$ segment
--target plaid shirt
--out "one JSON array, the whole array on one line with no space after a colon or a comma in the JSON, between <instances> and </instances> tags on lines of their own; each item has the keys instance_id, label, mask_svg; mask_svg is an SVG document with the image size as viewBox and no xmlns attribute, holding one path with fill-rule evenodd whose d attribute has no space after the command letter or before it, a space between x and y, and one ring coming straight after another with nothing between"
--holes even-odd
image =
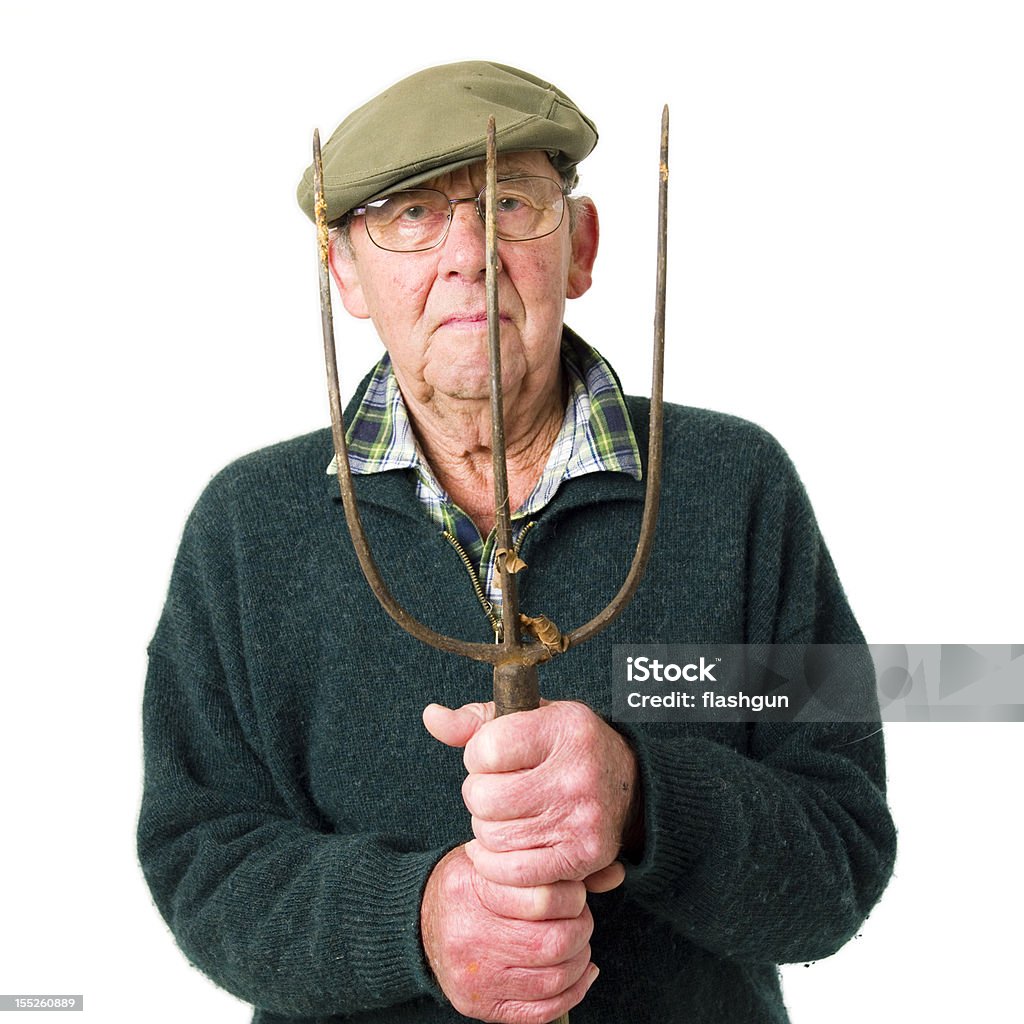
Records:
<instances>
[{"instance_id":1,"label":"plaid shirt","mask_svg":"<svg viewBox=\"0 0 1024 1024\"><path fill-rule=\"evenodd\" d=\"M529 518L541 510L554 496L562 481L596 472L624 472L639 480L642 472L638 448L618 381L608 363L591 347L567 330L562 341L562 359L570 392L563 423L540 479L524 504L512 514L513 542L517 542L529 527ZM495 566L497 539L494 530L484 539L471 518L448 497L419 449L388 355L376 365L355 415L346 432L350 466L353 474L368 474L400 469L413 469L417 477L417 495L432 520L455 541L470 561L485 596L481 598L493 622L500 617L500 594ZM337 473L333 459L326 472Z\"/></svg>"}]
</instances>

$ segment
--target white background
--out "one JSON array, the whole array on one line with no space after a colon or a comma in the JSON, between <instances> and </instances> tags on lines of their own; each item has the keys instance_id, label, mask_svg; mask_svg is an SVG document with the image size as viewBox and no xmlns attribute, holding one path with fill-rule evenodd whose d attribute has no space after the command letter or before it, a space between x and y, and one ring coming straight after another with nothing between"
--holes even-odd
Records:
<instances>
[{"instance_id":1,"label":"white background","mask_svg":"<svg viewBox=\"0 0 1024 1024\"><path fill-rule=\"evenodd\" d=\"M3 686L0 751L0 992L85 993L88 1018L105 1022L248 1021L248 1010L188 967L152 906L134 859L133 832L140 785L139 707L145 657L185 515L209 476L239 453L325 424L313 232L292 198L315 125L328 134L343 114L396 79L427 64L486 56L555 80L597 121L602 141L581 177L602 212L603 247L593 291L570 307L566 318L622 370L629 390L646 392L653 281L657 130L662 102L673 109L668 397L755 419L779 436L800 470L862 626L872 642L1019 643L1022 633L1020 360L1024 250L1024 33L1017 3L889 1L678 4L668 23L644 0L602 14L544 2L428 9L423 5L293 4L287 16L255 4L0 3L3 338ZM860 936L829 961L786 969L785 988L795 1024L914 1019L1019 1021L1019 725L891 725L888 730L892 803L902 836L895 880ZM376 341L338 312L346 391L376 356Z\"/></svg>"}]
</instances>

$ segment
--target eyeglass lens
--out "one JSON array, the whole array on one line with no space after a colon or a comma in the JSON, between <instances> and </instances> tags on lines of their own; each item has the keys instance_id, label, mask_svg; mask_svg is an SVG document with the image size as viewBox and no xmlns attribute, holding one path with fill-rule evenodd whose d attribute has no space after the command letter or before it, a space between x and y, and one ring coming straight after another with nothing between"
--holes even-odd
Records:
<instances>
[{"instance_id":1,"label":"eyeglass lens","mask_svg":"<svg viewBox=\"0 0 1024 1024\"><path fill-rule=\"evenodd\" d=\"M429 189L414 189L397 192L365 206L366 227L372 241L383 249L410 252L431 248L441 242L447 231L454 205L463 200L453 200L440 191ZM549 234L559 227L564 213L564 196L559 183L543 176L516 177L499 182L495 206L497 236L504 240L529 240ZM484 216L486 192L484 188L475 199L479 215Z\"/></svg>"}]
</instances>

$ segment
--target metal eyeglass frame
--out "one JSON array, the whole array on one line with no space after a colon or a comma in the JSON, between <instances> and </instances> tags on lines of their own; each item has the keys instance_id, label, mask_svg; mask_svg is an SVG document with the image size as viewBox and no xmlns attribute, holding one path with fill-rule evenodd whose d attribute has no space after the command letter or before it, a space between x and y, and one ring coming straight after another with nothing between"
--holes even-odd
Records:
<instances>
[{"instance_id":1,"label":"metal eyeglass frame","mask_svg":"<svg viewBox=\"0 0 1024 1024\"><path fill-rule=\"evenodd\" d=\"M481 221L486 226L485 194L487 189L486 183L475 196L454 198L450 198L442 190L433 188L419 188L401 189L365 203L348 212L350 217L365 216L369 207L378 207L397 196L410 192L432 192L444 197L449 207L447 220L441 236L433 243L413 249L391 249L379 243L367 225L367 234L373 244L383 251L403 253L423 252L440 246L445 240L453 222L455 205L472 202ZM498 184L530 178L541 178L550 182L558 188L564 201L571 193L572 189L544 175L517 175L499 179ZM549 230L537 235L532 235L525 238L509 238L498 233L498 238L504 241L530 241L545 237L558 230L565 218L566 204L563 200L561 212L558 222Z\"/></svg>"}]
</instances>

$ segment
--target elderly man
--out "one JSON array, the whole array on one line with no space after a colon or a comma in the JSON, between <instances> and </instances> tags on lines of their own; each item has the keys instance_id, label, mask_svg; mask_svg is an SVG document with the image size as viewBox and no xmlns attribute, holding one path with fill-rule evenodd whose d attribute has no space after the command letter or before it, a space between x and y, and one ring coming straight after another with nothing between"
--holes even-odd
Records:
<instances>
[{"instance_id":1,"label":"elderly man","mask_svg":"<svg viewBox=\"0 0 1024 1024\"><path fill-rule=\"evenodd\" d=\"M800 484L783 451L760 429L734 418L674 406L666 410L666 477L658 540L645 581L627 611L605 634L544 667L545 707L495 720L479 698L488 683L481 667L422 647L387 620L363 583L328 468L332 445L326 429L239 460L211 482L188 522L163 615L151 645L145 710L146 782L139 853L156 901L185 953L216 981L256 1006L254 1021L547 1021L572 1008L575 1021L785 1022L776 964L828 956L853 934L886 885L895 839L885 802L882 739L872 724L609 724L611 644L631 642L862 643ZM571 627L591 618L618 588L633 553L643 495L647 402L624 397L608 363L563 325L564 301L588 291L599 237L591 200L569 198L578 164L597 141L593 124L557 88L510 67L476 61L424 70L353 112L323 149L333 275L348 313L372 321L388 353L357 390L347 414L350 458L372 548L394 594L413 614L440 632L481 640L498 628L486 335L482 139L488 113L497 115L499 303L510 488L524 608ZM308 170L298 194L307 214L313 204Z\"/></svg>"}]
</instances>

